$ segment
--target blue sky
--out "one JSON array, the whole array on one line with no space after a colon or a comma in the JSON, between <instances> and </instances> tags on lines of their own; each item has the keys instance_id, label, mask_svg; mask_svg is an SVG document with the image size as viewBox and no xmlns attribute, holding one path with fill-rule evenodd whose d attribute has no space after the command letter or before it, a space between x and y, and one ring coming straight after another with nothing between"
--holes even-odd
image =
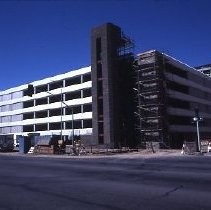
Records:
<instances>
[{"instance_id":1,"label":"blue sky","mask_svg":"<svg viewBox=\"0 0 211 210\"><path fill-rule=\"evenodd\" d=\"M36 80L66 72L70 70L90 65L90 32L91 28L102 24L106 22L111 22L121 27L125 33L135 41L135 52L137 53L151 49L156 49L166 53L192 66L211 63L211 1L207 0L68 0L56 0L52 1L32 0L27 1L21 0L0 0L0 70L1 74L0 81L0 90L24 84Z\"/></svg>"}]
</instances>

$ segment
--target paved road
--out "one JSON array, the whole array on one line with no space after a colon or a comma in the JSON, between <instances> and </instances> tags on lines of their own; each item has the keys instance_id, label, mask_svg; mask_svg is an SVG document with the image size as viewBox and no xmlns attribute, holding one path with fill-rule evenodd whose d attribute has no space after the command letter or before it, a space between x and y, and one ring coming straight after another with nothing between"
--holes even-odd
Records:
<instances>
[{"instance_id":1,"label":"paved road","mask_svg":"<svg viewBox=\"0 0 211 210\"><path fill-rule=\"evenodd\" d=\"M108 209L115 210L182 210L211 210L211 156L196 156L146 157L134 156L130 157L124 156L116 157L112 156L107 158L53 158L24 156L10 156L0 154L0 210L26 210L35 209L44 210L48 209L52 210L56 209L63 210L69 209L80 210L104 210Z\"/></svg>"}]
</instances>

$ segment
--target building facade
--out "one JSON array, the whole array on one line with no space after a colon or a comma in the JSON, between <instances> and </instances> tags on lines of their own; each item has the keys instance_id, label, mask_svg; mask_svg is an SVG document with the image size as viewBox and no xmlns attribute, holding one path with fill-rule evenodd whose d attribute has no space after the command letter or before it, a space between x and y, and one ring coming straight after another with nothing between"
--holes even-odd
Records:
<instances>
[{"instance_id":1,"label":"building facade","mask_svg":"<svg viewBox=\"0 0 211 210\"><path fill-rule=\"evenodd\" d=\"M28 84L6 90L0 92L0 134L14 134L15 140L18 135L40 134L38 135L61 135L66 137L70 137L73 135L92 135L92 106L91 83L91 68L87 67L41 80L30 83L35 88L32 97L27 96Z\"/></svg>"},{"instance_id":2,"label":"building facade","mask_svg":"<svg viewBox=\"0 0 211 210\"><path fill-rule=\"evenodd\" d=\"M203 120L200 124L200 130L201 138L211 138L211 78L199 71L166 54L153 50L134 55L133 50L133 42L123 34L121 28L110 23L91 29L91 66L30 83L33 87L32 97L28 96L28 84L23 85L6 90L0 92L0 134L13 134L15 139L19 135L59 135L64 139L71 139L75 135L80 135L86 144L93 145L105 145L114 148L125 147L136 147L146 142L158 142L173 148L180 148L184 140L196 140L196 127L192 120L195 114L193 110L197 108Z\"/></svg>"},{"instance_id":3,"label":"building facade","mask_svg":"<svg viewBox=\"0 0 211 210\"><path fill-rule=\"evenodd\" d=\"M134 104L131 100L133 97L133 73L132 64L134 60L134 56L132 51L133 45L132 41L127 37L125 36L120 28L110 23L108 23L93 29L91 33L91 46L92 90L92 95L93 99L92 103L93 111L93 140L97 144L106 144L110 147L135 146L134 127Z\"/></svg>"},{"instance_id":4,"label":"building facade","mask_svg":"<svg viewBox=\"0 0 211 210\"><path fill-rule=\"evenodd\" d=\"M148 141L155 141L163 143L171 147L177 148L182 146L183 142L196 139L196 126L193 122L193 118L195 115L195 109L197 108L203 120L200 124L200 130L201 138L206 139L211 137L211 132L210 128L211 124L211 78L206 75L166 54L159 52L155 50L151 50L137 55L135 68L136 76L136 98L138 106L136 112L138 116L139 141L143 142Z\"/></svg>"}]
</instances>

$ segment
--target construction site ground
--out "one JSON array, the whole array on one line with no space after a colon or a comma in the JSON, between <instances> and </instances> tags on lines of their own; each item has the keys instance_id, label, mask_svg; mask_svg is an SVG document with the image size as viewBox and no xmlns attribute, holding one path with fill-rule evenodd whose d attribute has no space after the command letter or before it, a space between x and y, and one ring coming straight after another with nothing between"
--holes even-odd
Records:
<instances>
[{"instance_id":1,"label":"construction site ground","mask_svg":"<svg viewBox=\"0 0 211 210\"><path fill-rule=\"evenodd\" d=\"M22 154L17 151L9 152L0 152L0 155L17 156L37 157L59 158L78 158L82 159L91 158L111 158L109 157L116 158L136 158L134 159L141 158L147 158L166 157L171 157L176 156L174 157L183 156L188 156L192 155L197 156L195 155L211 156L211 152L209 153L205 153L201 154L199 153L187 154L183 154L182 155L181 150L171 149L166 149L160 150L153 152L149 150L144 149L139 151L133 152L108 152L92 153L88 153L85 155L79 155L59 154Z\"/></svg>"}]
</instances>

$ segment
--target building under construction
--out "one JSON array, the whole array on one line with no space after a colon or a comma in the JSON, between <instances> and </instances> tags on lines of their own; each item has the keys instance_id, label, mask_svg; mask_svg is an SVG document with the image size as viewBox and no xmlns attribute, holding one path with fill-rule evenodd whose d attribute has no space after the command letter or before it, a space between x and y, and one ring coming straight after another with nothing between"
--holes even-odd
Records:
<instances>
[{"instance_id":1,"label":"building under construction","mask_svg":"<svg viewBox=\"0 0 211 210\"><path fill-rule=\"evenodd\" d=\"M192 118L195 116L195 109L198 109L203 120L200 124L200 130L201 138L208 139L211 137L211 132L210 128L211 124L211 117L210 113L211 109L211 78L197 71L193 68L163 53L161 53L155 50L151 50L137 55L134 65L134 70L136 74L136 83L135 87L137 108L135 112L138 120L137 125L137 129L139 133L139 142L160 142L161 145L168 146L172 148L181 146L184 141L188 141L196 139L196 128Z\"/></svg>"},{"instance_id":2,"label":"building under construction","mask_svg":"<svg viewBox=\"0 0 211 210\"><path fill-rule=\"evenodd\" d=\"M33 86L26 84L6 90L0 92L0 134L11 134L15 136L24 135L59 135L64 140L79 134L87 145L100 145L113 148L126 147L136 148L148 142L156 142L168 147L181 147L183 141L196 139L196 127L192 120L195 114L194 109L198 108L199 113L203 120L200 124L200 130L201 138L211 138L211 78L191 67L163 53L153 50L134 55L133 50L134 43L123 33L120 27L109 23L93 28L91 32L91 66L29 83ZM33 87L29 95L29 87Z\"/></svg>"}]
</instances>

